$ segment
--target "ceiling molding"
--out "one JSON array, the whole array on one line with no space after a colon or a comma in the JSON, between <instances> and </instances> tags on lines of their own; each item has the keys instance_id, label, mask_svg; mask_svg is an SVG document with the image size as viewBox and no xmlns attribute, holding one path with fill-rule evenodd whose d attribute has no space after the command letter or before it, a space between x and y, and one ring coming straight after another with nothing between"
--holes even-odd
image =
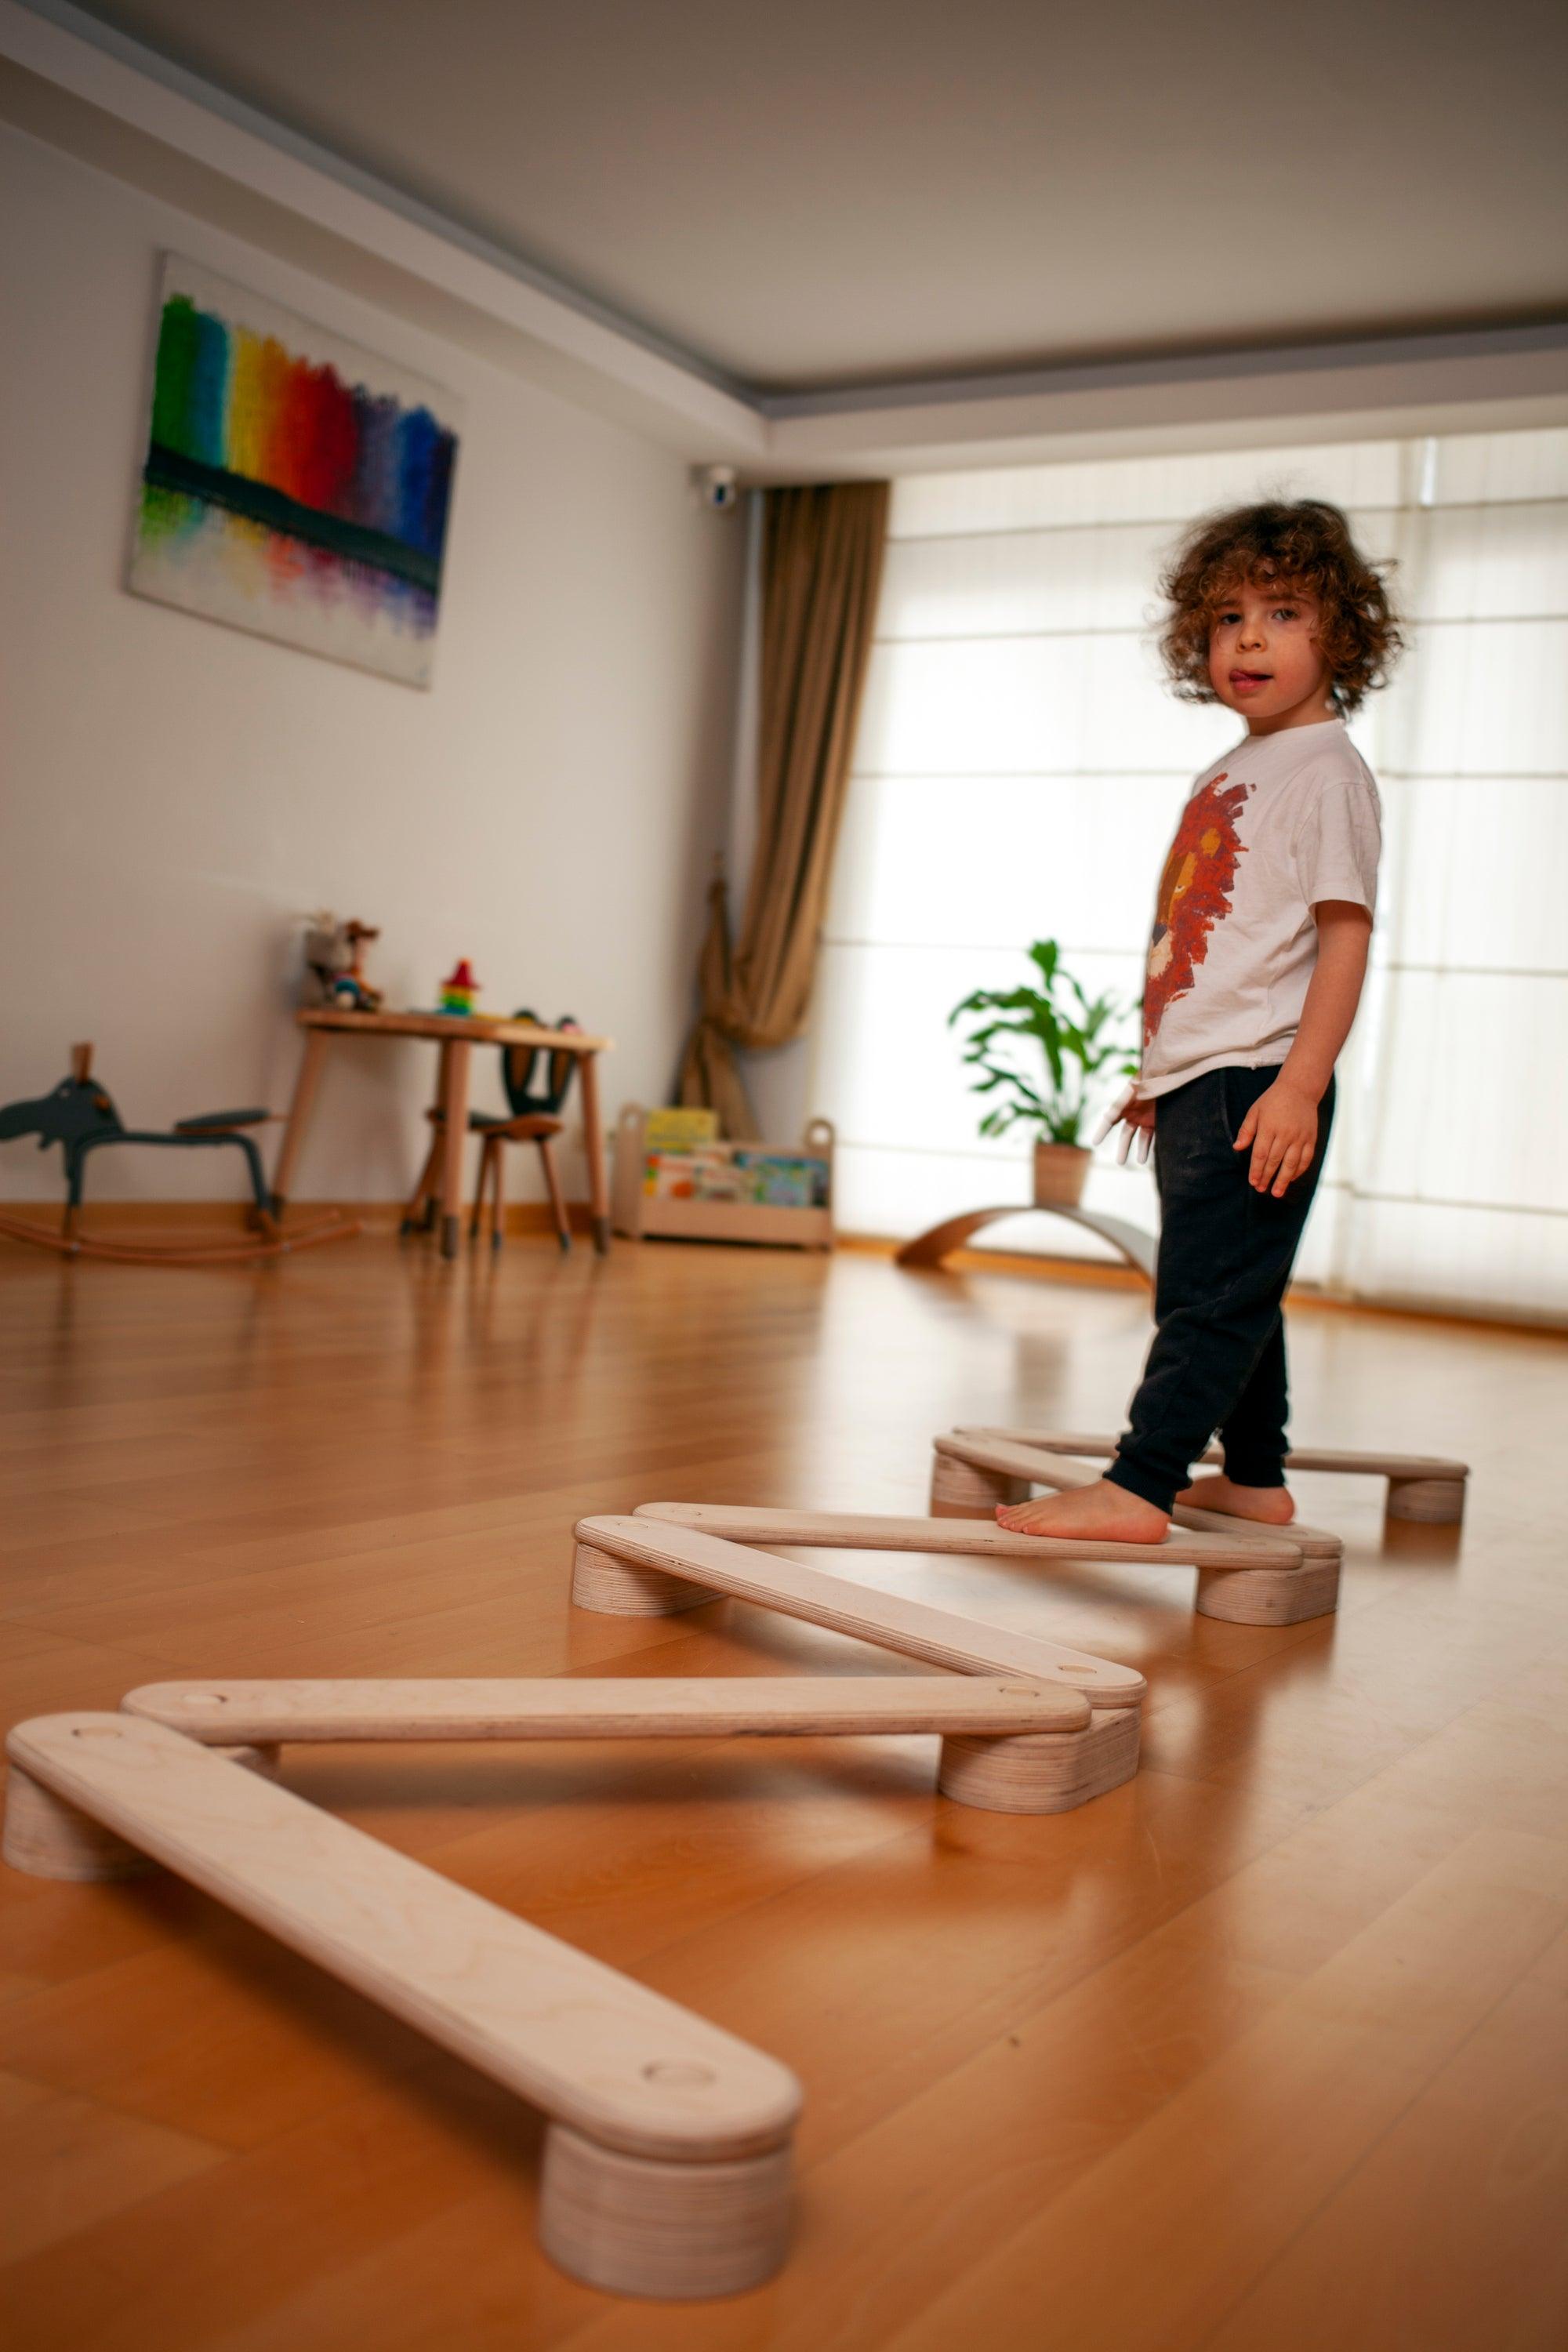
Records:
<instances>
[{"instance_id":1,"label":"ceiling molding","mask_svg":"<svg viewBox=\"0 0 1568 2352\"><path fill-rule=\"evenodd\" d=\"M799 396L769 404L771 462L807 479L828 461L861 475L1031 462L1047 454L1061 457L1130 455L1160 447L1260 445L1314 437L1337 440L1568 422L1568 320L1536 325L1062 367L990 380Z\"/></svg>"},{"instance_id":2,"label":"ceiling molding","mask_svg":"<svg viewBox=\"0 0 1568 2352\"><path fill-rule=\"evenodd\" d=\"M647 406L648 427L664 439L674 434L710 456L755 457L763 453L766 430L757 406L703 366L515 256L504 252L65 3L0 0L0 57L33 78L237 184L270 205L499 322L581 375L587 397L596 376L614 385L622 412L627 393ZM48 138L58 123L30 121L25 88L11 95L10 118ZM84 123L72 144L98 163ZM122 149L107 168L126 168Z\"/></svg>"},{"instance_id":3,"label":"ceiling molding","mask_svg":"<svg viewBox=\"0 0 1568 2352\"><path fill-rule=\"evenodd\" d=\"M776 394L742 383L519 255L500 247L61 0L0 0L0 111L25 130L529 378L647 434L695 462L728 461L758 484L1136 452L1140 449L1386 435L1568 421L1568 322L1074 363L997 374Z\"/></svg>"},{"instance_id":4,"label":"ceiling molding","mask_svg":"<svg viewBox=\"0 0 1568 2352\"><path fill-rule=\"evenodd\" d=\"M739 380L643 321L628 316L541 265L489 239L232 94L67 0L23 0L24 9L204 110L440 238L443 243L459 247L509 277L733 395L742 396L746 389Z\"/></svg>"}]
</instances>

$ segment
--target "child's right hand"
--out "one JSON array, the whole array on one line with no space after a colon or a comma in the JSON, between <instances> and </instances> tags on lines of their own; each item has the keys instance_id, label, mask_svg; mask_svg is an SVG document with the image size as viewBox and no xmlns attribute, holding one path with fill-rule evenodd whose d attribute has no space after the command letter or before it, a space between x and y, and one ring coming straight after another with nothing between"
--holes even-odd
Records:
<instances>
[{"instance_id":1,"label":"child's right hand","mask_svg":"<svg viewBox=\"0 0 1568 2352\"><path fill-rule=\"evenodd\" d=\"M1092 1139L1091 1148L1104 1140L1119 1124L1122 1130L1118 1145L1118 1164L1125 1164L1136 1139L1138 1165L1147 1163L1155 1127L1155 1102L1152 1099L1140 1099L1136 1080L1118 1103L1102 1119Z\"/></svg>"}]
</instances>

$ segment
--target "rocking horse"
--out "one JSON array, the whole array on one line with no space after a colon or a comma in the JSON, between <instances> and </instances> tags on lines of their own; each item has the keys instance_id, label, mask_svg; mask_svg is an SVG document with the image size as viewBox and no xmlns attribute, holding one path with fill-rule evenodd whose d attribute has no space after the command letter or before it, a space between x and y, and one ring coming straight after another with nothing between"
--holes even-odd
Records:
<instances>
[{"instance_id":1,"label":"rocking horse","mask_svg":"<svg viewBox=\"0 0 1568 2352\"><path fill-rule=\"evenodd\" d=\"M266 1123L271 1115L262 1108L209 1113L177 1121L168 1132L127 1129L106 1090L90 1077L92 1046L80 1044L72 1049L71 1074L46 1096L0 1108L0 1141L36 1133L40 1150L58 1142L64 1156L68 1197L61 1229L57 1232L0 1211L0 1234L72 1256L94 1256L127 1262L199 1264L241 1263L284 1255L302 1247L359 1233L359 1224L331 1212L285 1234L275 1217L257 1145L242 1129ZM232 1144L245 1156L253 1198L248 1213L249 1238L232 1244L174 1240L164 1243L84 1235L77 1230L88 1154L114 1143L185 1148Z\"/></svg>"}]
</instances>

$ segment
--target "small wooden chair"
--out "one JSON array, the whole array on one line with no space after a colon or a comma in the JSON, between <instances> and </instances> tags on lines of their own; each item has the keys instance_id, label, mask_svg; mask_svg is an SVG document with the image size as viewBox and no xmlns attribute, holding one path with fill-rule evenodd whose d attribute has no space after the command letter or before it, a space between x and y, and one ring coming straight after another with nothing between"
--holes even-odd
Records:
<instances>
[{"instance_id":1,"label":"small wooden chair","mask_svg":"<svg viewBox=\"0 0 1568 2352\"><path fill-rule=\"evenodd\" d=\"M470 1241L479 1235L488 1187L491 1202L491 1247L500 1248L503 1238L503 1160L508 1142L532 1142L537 1146L562 1251L571 1250L570 1224L553 1151L553 1141L565 1124L559 1114L569 1093L578 1056L561 1049L549 1053L543 1086L536 1091L533 1077L545 1048L511 1045L501 1048L501 1076L510 1111L503 1117L475 1110L468 1115L468 1129L483 1138L479 1180L469 1223ZM402 1223L405 1234L429 1223L435 1214L443 1148L444 1116L438 1104L426 1113L433 1129L430 1150ZM543 1024L534 1012L523 1009L512 1017ZM553 1025L560 1030L574 1030L581 1024L565 1016Z\"/></svg>"}]
</instances>

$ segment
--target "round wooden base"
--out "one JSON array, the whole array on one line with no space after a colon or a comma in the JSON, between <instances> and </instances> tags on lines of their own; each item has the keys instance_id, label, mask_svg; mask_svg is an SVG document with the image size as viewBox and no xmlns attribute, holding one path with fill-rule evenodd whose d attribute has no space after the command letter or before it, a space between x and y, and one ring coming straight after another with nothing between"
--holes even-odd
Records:
<instances>
[{"instance_id":1,"label":"round wooden base","mask_svg":"<svg viewBox=\"0 0 1568 2352\"><path fill-rule=\"evenodd\" d=\"M939 1451L934 1454L930 1493L930 1516L991 1518L997 1505L1010 1505L1028 1500L1031 1490L1027 1481L982 1469Z\"/></svg>"},{"instance_id":2,"label":"round wooden base","mask_svg":"<svg viewBox=\"0 0 1568 2352\"><path fill-rule=\"evenodd\" d=\"M596 2288L629 2295L664 2299L708 2298L741 2293L763 2284L782 2267L787 2247L792 2152L787 2145L750 2158L691 2163L655 2160L605 2147L558 2122L546 2134L539 2219L539 2238L545 2253L565 2272Z\"/></svg>"},{"instance_id":3,"label":"round wooden base","mask_svg":"<svg viewBox=\"0 0 1568 2352\"><path fill-rule=\"evenodd\" d=\"M1385 1513L1392 1519L1429 1524L1454 1524L1463 1519L1467 1481L1429 1478L1389 1479Z\"/></svg>"},{"instance_id":4,"label":"round wooden base","mask_svg":"<svg viewBox=\"0 0 1568 2352\"><path fill-rule=\"evenodd\" d=\"M581 1540L575 1544L572 1596L574 1606L602 1613L662 1615L697 1607L721 1597L707 1588L658 1570L631 1566Z\"/></svg>"},{"instance_id":5,"label":"round wooden base","mask_svg":"<svg viewBox=\"0 0 1568 2352\"><path fill-rule=\"evenodd\" d=\"M1341 1560L1308 1558L1299 1569L1199 1571L1195 1612L1214 1619L1237 1623L1285 1625L1331 1613L1337 1609Z\"/></svg>"},{"instance_id":6,"label":"round wooden base","mask_svg":"<svg viewBox=\"0 0 1568 2352\"><path fill-rule=\"evenodd\" d=\"M142 1876L156 1866L133 1846L53 1793L12 1761L6 1781L3 1854L7 1864L29 1874L75 1882L113 1882Z\"/></svg>"},{"instance_id":7,"label":"round wooden base","mask_svg":"<svg viewBox=\"0 0 1568 2352\"><path fill-rule=\"evenodd\" d=\"M1088 1727L1079 1733L998 1737L949 1735L942 1739L938 1778L938 1792L954 1801L989 1811L1020 1813L1056 1813L1081 1805L1132 1778L1138 1766L1140 1712L1135 1708L1093 1712Z\"/></svg>"}]
</instances>

